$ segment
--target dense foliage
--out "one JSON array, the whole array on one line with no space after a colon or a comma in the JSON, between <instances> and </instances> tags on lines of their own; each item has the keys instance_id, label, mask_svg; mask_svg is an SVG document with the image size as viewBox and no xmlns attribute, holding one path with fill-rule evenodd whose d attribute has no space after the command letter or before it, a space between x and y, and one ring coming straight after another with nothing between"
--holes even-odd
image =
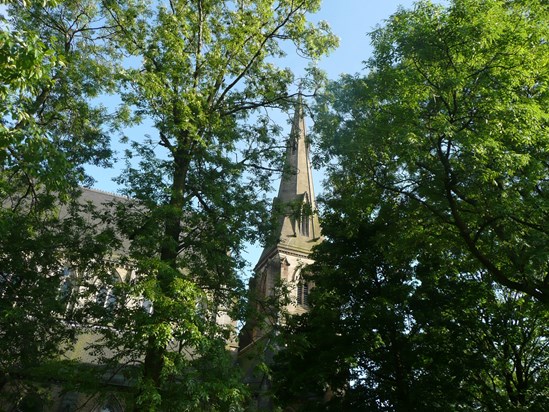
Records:
<instances>
[{"instance_id":1,"label":"dense foliage","mask_svg":"<svg viewBox=\"0 0 549 412\"><path fill-rule=\"evenodd\" d=\"M315 283L310 314L289 321L287 350L280 352L274 378L280 403L305 410L455 411L541 411L547 409L548 332L547 323L549 294L547 213L549 72L548 5L544 1L454 0L443 6L420 1L412 10L401 10L371 34L374 50L366 75L346 76L333 83L319 102L317 127L329 171L323 228L326 241L315 253L316 264L311 268Z\"/></svg>"},{"instance_id":2,"label":"dense foliage","mask_svg":"<svg viewBox=\"0 0 549 412\"><path fill-rule=\"evenodd\" d=\"M278 138L279 126L273 125L265 109L287 109L295 105L298 80L303 94L315 89L321 76L312 64L303 79L295 79L291 70L275 65L288 46L313 62L338 42L325 23L310 24L306 15L319 9L319 0L157 1L85 1L57 2L14 2L8 6L10 19L2 34L1 61L7 81L2 80L2 140L2 197L33 198L3 217L7 245L1 256L6 261L19 254L36 258L24 272L19 266L6 266L6 289L14 272L26 279L38 279L16 295L26 299L40 295L46 302L36 302L44 316L39 317L27 311L15 319L9 305L1 308L16 332L29 320L41 325L47 317L66 330L68 316L74 328L51 342L53 353L42 351L41 358L50 359L83 330L89 345L78 349L108 367L98 374L124 380L136 410L238 410L247 392L225 346L234 332L234 323L219 324L218 319L230 315L237 320L243 289L239 275L243 265L240 253L244 242L257 239L267 220L263 191L269 187L269 172L278 166L282 145ZM78 221L79 211L59 222L57 212L78 208L78 204L59 208L64 201L75 198L74 188L91 180L84 173L86 164L106 165L113 160L109 145L122 127L141 126L128 129L125 138L127 167L118 180L125 194L133 199L97 208L84 204L86 220ZM43 211L49 218L15 235L6 224L22 225L18 218L30 209L35 217ZM100 388L82 380L68 387L82 393ZM108 97L118 105L109 109L95 103ZM11 360L14 342L10 341L1 353ZM48 195L44 209L37 209L34 202L43 195ZM33 239L41 242L31 246L31 253L21 241ZM10 364L1 371L14 382ZM66 295L71 299L70 311L65 312ZM68 373L55 379L68 380L76 375ZM20 187L13 184L15 177L22 181ZM59 291L59 285L65 285L69 292ZM65 227L71 221L79 226ZM62 237L65 230L74 235Z\"/></svg>"},{"instance_id":3,"label":"dense foliage","mask_svg":"<svg viewBox=\"0 0 549 412\"><path fill-rule=\"evenodd\" d=\"M88 181L83 171L85 163L104 164L109 162L108 139L97 124L104 124L104 111L92 104L91 99L101 90L101 86L88 89L77 85L99 80L91 68L97 66L91 56L83 56L75 51L76 38L55 36L42 25L23 18L3 22L0 31L0 199L0 211L0 386L3 404L24 408L45 403L50 394L34 382L35 368L49 364L72 346L76 332L66 318L68 305L77 299L63 292L67 279L67 267L84 268L92 273L97 269L104 270L103 259L110 242L97 243L93 238L98 234L70 202L78 185ZM28 6L13 3L12 8L26 15ZM59 209L64 209L64 219L59 219ZM91 69L83 71L78 65ZM43 2L50 7L54 2Z\"/></svg>"}]
</instances>

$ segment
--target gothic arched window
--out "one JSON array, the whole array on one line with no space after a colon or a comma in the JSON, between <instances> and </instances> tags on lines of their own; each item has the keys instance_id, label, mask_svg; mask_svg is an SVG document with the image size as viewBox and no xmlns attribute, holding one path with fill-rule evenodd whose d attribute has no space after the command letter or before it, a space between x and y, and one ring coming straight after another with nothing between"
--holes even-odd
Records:
<instances>
[{"instance_id":1,"label":"gothic arched window","mask_svg":"<svg viewBox=\"0 0 549 412\"><path fill-rule=\"evenodd\" d=\"M297 285L297 303L300 305L306 306L308 305L308 301L309 285L305 282L302 280L300 280Z\"/></svg>"},{"instance_id":2,"label":"gothic arched window","mask_svg":"<svg viewBox=\"0 0 549 412\"><path fill-rule=\"evenodd\" d=\"M120 275L115 270L112 274L111 280L105 278L106 282L101 282L98 286L98 290L95 299L95 303L99 306L104 308L111 312L116 308L117 304L117 298L115 294L115 284L122 282Z\"/></svg>"},{"instance_id":3,"label":"gothic arched window","mask_svg":"<svg viewBox=\"0 0 549 412\"><path fill-rule=\"evenodd\" d=\"M301 219L301 234L306 237L309 237L310 235L310 217L306 215L303 215Z\"/></svg>"},{"instance_id":4,"label":"gothic arched window","mask_svg":"<svg viewBox=\"0 0 549 412\"><path fill-rule=\"evenodd\" d=\"M114 396L110 396L106 401L96 408L94 412L121 412L124 410L119 402Z\"/></svg>"}]
</instances>

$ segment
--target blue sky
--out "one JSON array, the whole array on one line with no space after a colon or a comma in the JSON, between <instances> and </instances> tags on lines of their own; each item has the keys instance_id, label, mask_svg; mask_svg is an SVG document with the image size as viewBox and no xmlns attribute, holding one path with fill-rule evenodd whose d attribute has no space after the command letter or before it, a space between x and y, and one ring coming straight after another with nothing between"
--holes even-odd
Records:
<instances>
[{"instance_id":1,"label":"blue sky","mask_svg":"<svg viewBox=\"0 0 549 412\"><path fill-rule=\"evenodd\" d=\"M364 66L362 62L371 56L372 49L367 34L373 30L377 24L381 24L401 6L405 8L412 8L414 1L410 0L324 0L321 11L311 18L315 20L324 20L329 23L333 31L340 39L340 47L321 61L320 65L328 74L329 78L335 79L342 73L353 74L362 70Z\"/></svg>"}]
</instances>

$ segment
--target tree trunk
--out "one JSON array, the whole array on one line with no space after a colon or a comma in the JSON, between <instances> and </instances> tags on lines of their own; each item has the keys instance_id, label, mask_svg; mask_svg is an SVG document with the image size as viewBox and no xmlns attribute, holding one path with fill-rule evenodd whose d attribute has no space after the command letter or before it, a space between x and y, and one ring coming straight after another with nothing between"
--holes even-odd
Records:
<instances>
[{"instance_id":1,"label":"tree trunk","mask_svg":"<svg viewBox=\"0 0 549 412\"><path fill-rule=\"evenodd\" d=\"M173 282L178 271L177 261L181 230L182 211L184 205L186 180L190 162L191 144L183 144L179 145L172 150L173 155L174 169L172 177L172 190L169 205L169 210L164 221L164 234L161 245L160 255L161 261L168 264L169 268L158 272L157 280L162 293L167 296L173 295ZM164 364L164 359L167 349L165 344L159 341L155 336L151 335L148 339L144 365L143 376L146 382L153 385L158 391L162 388L162 371ZM154 400L145 395L146 402L136 406L135 411L152 411L156 409ZM170 320L162 312L161 308L154 308L152 323L156 325ZM186 132L183 141L188 143Z\"/></svg>"}]
</instances>

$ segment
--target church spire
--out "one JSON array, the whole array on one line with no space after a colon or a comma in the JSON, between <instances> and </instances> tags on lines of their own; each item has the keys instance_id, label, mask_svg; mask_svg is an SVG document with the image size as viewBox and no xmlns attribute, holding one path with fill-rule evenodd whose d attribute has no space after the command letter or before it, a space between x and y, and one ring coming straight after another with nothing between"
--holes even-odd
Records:
<instances>
[{"instance_id":1,"label":"church spire","mask_svg":"<svg viewBox=\"0 0 549 412\"><path fill-rule=\"evenodd\" d=\"M270 332L269 322L276 323L276 318L267 310L269 298L276 296L276 285L283 284L288 285L288 296L291 302L287 304L284 310L290 314L300 314L307 311L307 298L309 289L315 284L301 275L302 268L314 262L310 257L313 247L321 242L319 221L317 217L311 166L302 104L299 98L286 150L285 165L277 196L273 202L273 216L277 221L272 241L266 246L254 269L255 274L250 281L250 293L257 302L257 314L262 313L267 317L261 321L252 315L240 333L240 359L244 361L243 354L254 349L256 343ZM259 344L260 356L264 356L265 352ZM249 368L249 375L253 374L253 368Z\"/></svg>"},{"instance_id":2,"label":"church spire","mask_svg":"<svg viewBox=\"0 0 549 412\"><path fill-rule=\"evenodd\" d=\"M297 196L307 193L310 199L314 199L314 190L310 163L309 158L309 146L306 137L306 131L303 111L303 107L300 100L296 109L289 138L287 142L286 153L286 162L279 189L278 196L278 200L282 202L290 202L295 200Z\"/></svg>"},{"instance_id":3,"label":"church spire","mask_svg":"<svg viewBox=\"0 0 549 412\"><path fill-rule=\"evenodd\" d=\"M273 210L282 214L280 218L273 237L277 242L266 246L258 263L259 267L267 257L278 249L283 249L307 256L320 237L320 227L316 210L316 205L312 172L309 156L309 145L307 139L303 108L300 96L295 112L291 130L286 146L285 165L280 184L278 194L273 203Z\"/></svg>"}]
</instances>

